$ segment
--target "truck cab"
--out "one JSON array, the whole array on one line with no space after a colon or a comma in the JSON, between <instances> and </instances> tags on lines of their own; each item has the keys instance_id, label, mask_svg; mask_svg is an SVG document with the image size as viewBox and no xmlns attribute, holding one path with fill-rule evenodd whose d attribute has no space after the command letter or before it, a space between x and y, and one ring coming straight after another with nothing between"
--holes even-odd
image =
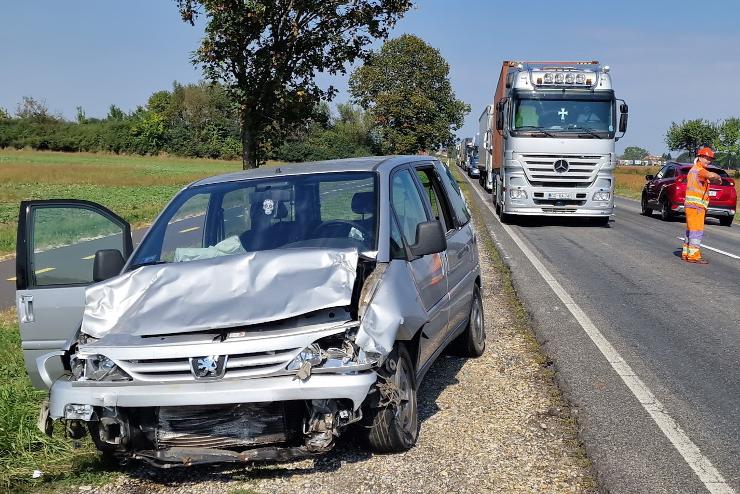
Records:
<instances>
[{"instance_id":1,"label":"truck cab","mask_svg":"<svg viewBox=\"0 0 740 494\"><path fill-rule=\"evenodd\" d=\"M605 225L614 211L614 169L617 159L614 149L616 141L624 135L627 125L627 105L615 97L608 66L602 66L597 62L504 62L494 104L482 117L488 117L490 169L487 179L493 194L493 201L502 218L510 219L512 215L556 216L566 215L595 218Z\"/></svg>"}]
</instances>

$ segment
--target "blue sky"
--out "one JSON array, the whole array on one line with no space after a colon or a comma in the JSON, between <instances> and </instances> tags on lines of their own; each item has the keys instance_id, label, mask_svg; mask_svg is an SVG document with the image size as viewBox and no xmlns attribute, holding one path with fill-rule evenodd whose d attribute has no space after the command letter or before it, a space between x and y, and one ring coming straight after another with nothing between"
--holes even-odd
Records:
<instances>
[{"instance_id":1,"label":"blue sky","mask_svg":"<svg viewBox=\"0 0 740 494\"><path fill-rule=\"evenodd\" d=\"M601 2L466 0L417 0L417 6L398 24L393 34L414 33L439 49L450 65L450 76L457 95L473 107L459 136L471 135L476 131L478 114L492 99L502 59L597 59L611 66L616 93L630 104L630 129L618 148L635 144L659 153L664 151L663 135L670 122L699 117L714 120L740 115L740 30L736 29L740 13L740 2L729 0L686 3L657 0ZM12 112L24 94L45 100L51 110L73 119L77 105L84 107L89 116L104 116L112 102L127 110L144 103L152 91L171 87L172 81L189 82L199 80L200 72L189 64L189 53L197 46L201 31L181 22L173 0L128 0L124 2L85 0L70 2L39 0L31 2L7 2L0 13L0 105ZM346 90L346 77L320 78ZM345 90L338 97L339 101L348 99Z\"/></svg>"}]
</instances>

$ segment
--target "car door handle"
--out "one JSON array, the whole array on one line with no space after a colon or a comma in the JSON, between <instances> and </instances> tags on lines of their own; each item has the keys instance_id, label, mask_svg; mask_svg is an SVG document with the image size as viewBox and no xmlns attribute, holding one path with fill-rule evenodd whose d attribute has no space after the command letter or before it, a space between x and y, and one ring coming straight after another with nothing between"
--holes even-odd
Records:
<instances>
[{"instance_id":1,"label":"car door handle","mask_svg":"<svg viewBox=\"0 0 740 494\"><path fill-rule=\"evenodd\" d=\"M33 295L20 295L20 311L21 309L20 319L22 323L29 323L34 322L33 303Z\"/></svg>"}]
</instances>

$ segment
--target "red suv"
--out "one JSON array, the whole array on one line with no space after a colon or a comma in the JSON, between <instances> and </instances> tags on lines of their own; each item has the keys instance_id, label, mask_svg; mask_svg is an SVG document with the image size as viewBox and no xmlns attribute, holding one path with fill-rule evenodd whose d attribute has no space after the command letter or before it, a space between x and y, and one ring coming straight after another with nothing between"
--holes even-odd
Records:
<instances>
[{"instance_id":1,"label":"red suv","mask_svg":"<svg viewBox=\"0 0 740 494\"><path fill-rule=\"evenodd\" d=\"M687 179L687 175L692 166L691 164L669 162L655 175L646 175L646 182L641 195L641 206L642 214L649 216L654 209L660 210L662 220L669 221L677 214L684 212L684 202ZM735 189L735 182L724 170L710 167L709 170L720 175L722 179L722 185L710 184L709 195L709 205L707 216L717 218L722 226L731 226L737 206L737 193Z\"/></svg>"}]
</instances>

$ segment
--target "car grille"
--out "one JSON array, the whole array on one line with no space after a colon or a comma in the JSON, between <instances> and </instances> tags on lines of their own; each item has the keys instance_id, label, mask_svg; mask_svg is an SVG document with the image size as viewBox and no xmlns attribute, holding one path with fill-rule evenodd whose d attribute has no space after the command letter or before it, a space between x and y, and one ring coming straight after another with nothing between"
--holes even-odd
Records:
<instances>
[{"instance_id":1,"label":"car grille","mask_svg":"<svg viewBox=\"0 0 740 494\"><path fill-rule=\"evenodd\" d=\"M527 177L531 184L538 187L586 187L593 183L599 169L598 162L603 157L596 155L559 155L537 154L523 154L522 159ZM566 160L570 166L567 171L559 173L554 170L554 163L559 160Z\"/></svg>"},{"instance_id":2,"label":"car grille","mask_svg":"<svg viewBox=\"0 0 740 494\"><path fill-rule=\"evenodd\" d=\"M287 437L285 423L285 412L282 402L270 402L268 403L247 403L216 406L160 407L157 411L157 424L155 432L155 445L158 450L175 447L193 447L235 449L285 441Z\"/></svg>"},{"instance_id":3,"label":"car grille","mask_svg":"<svg viewBox=\"0 0 740 494\"><path fill-rule=\"evenodd\" d=\"M229 355L227 359L223 379L244 378L271 374L282 370L300 352L301 348L265 352L260 352ZM119 366L136 380L145 381L167 382L194 381L195 379L191 371L191 366L189 357L181 358L126 360L118 362Z\"/></svg>"}]
</instances>

